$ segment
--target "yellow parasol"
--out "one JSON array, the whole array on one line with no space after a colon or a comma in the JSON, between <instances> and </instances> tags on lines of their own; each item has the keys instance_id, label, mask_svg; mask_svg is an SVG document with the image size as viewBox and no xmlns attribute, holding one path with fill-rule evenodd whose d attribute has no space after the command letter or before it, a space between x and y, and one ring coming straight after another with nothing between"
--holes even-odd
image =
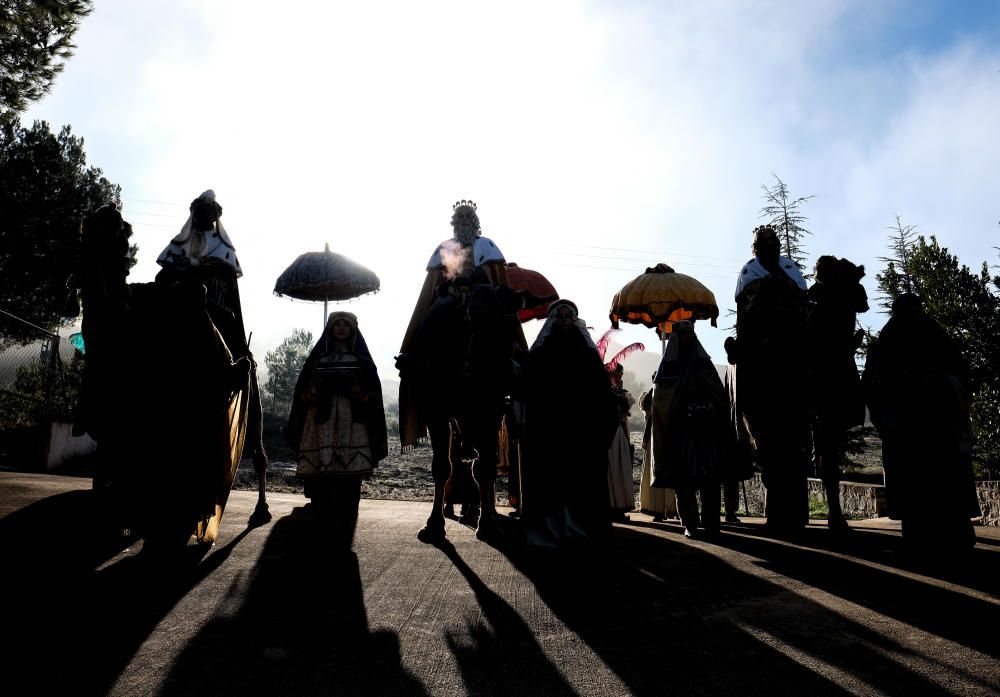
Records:
<instances>
[{"instance_id":1,"label":"yellow parasol","mask_svg":"<svg viewBox=\"0 0 1000 697\"><path fill-rule=\"evenodd\" d=\"M610 313L611 327L618 328L620 322L639 324L656 329L662 341L670 335L673 321L707 319L716 327L719 310L713 292L695 278L676 272L668 265L661 263L653 267L647 268L645 272L625 285L613 298Z\"/></svg>"}]
</instances>

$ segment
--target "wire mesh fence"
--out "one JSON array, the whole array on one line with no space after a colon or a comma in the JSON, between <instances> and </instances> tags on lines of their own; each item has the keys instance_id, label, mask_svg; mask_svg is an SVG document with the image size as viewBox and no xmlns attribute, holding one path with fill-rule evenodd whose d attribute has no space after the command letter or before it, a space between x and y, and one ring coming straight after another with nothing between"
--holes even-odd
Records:
<instances>
[{"instance_id":1,"label":"wire mesh fence","mask_svg":"<svg viewBox=\"0 0 1000 697\"><path fill-rule=\"evenodd\" d=\"M83 371L82 352L69 340L0 309L0 461L31 460L36 456L53 421L71 422Z\"/></svg>"}]
</instances>

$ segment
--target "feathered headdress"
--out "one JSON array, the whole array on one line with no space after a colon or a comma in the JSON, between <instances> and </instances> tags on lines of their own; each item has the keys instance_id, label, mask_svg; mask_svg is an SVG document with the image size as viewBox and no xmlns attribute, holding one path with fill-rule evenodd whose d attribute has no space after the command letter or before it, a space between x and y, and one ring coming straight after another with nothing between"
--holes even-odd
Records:
<instances>
[{"instance_id":1,"label":"feathered headdress","mask_svg":"<svg viewBox=\"0 0 1000 697\"><path fill-rule=\"evenodd\" d=\"M637 351L645 350L644 344L640 342L634 342L617 352L611 360L605 364L605 369L609 372L613 372L625 358ZM621 331L620 329L610 328L604 333L596 343L596 347L601 358L602 362L604 362L607 350L613 335Z\"/></svg>"}]
</instances>

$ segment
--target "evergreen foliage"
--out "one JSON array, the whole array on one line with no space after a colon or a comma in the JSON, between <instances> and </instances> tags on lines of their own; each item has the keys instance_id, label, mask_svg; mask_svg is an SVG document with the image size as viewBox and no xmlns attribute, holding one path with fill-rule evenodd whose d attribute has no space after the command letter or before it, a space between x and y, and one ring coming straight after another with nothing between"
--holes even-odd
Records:
<instances>
[{"instance_id":1,"label":"evergreen foliage","mask_svg":"<svg viewBox=\"0 0 1000 697\"><path fill-rule=\"evenodd\" d=\"M17 124L0 133L0 248L3 252L0 256L0 307L21 318L50 330L60 325L67 294L67 278L75 272L80 252L80 225L82 217L103 205L120 200L121 188L104 177L100 168L87 166L83 140L74 136L69 126L64 126L58 135L53 134L46 122L36 121L30 129ZM135 265L135 246L130 249L130 265ZM8 340L21 340L26 337L12 336Z\"/></svg>"},{"instance_id":2,"label":"evergreen foliage","mask_svg":"<svg viewBox=\"0 0 1000 697\"><path fill-rule=\"evenodd\" d=\"M879 257L879 261L887 264L886 270L881 274L876 275L881 288L883 283L890 289L889 293L885 291L879 304L885 309L890 310L893 299L903 293L916 292L913 279L906 270L909 266L918 234L916 225L903 225L898 214L894 225L890 226L889 245L891 256L885 257Z\"/></svg>"},{"instance_id":3,"label":"evergreen foliage","mask_svg":"<svg viewBox=\"0 0 1000 697\"><path fill-rule=\"evenodd\" d=\"M1000 341L1000 298L994 290L1000 287L1000 278L991 277L987 263L983 262L978 274L961 264L956 256L940 245L934 235L928 240L921 235L908 248L908 253L890 260L885 271L877 276L879 287L886 297L888 305L904 292L914 292L922 298L928 315L937 321L958 345L969 366L969 384L972 397L971 407L974 444L974 460L979 474L990 477L1000 473ZM900 232L907 228L897 225L896 234L890 236L890 248L898 252L894 247L900 240Z\"/></svg>"},{"instance_id":4,"label":"evergreen foliage","mask_svg":"<svg viewBox=\"0 0 1000 697\"><path fill-rule=\"evenodd\" d=\"M15 382L6 390L0 390L0 431L38 424L44 419L71 422L83 378L84 357L78 350L68 362L61 360L36 360L21 366L17 370Z\"/></svg>"},{"instance_id":5,"label":"evergreen foliage","mask_svg":"<svg viewBox=\"0 0 1000 697\"><path fill-rule=\"evenodd\" d=\"M312 333L303 329L296 329L273 350L266 353L264 360L268 373L268 377L265 388L272 397L275 404L288 405L292 400L297 379L312 347L313 341Z\"/></svg>"},{"instance_id":6,"label":"evergreen foliage","mask_svg":"<svg viewBox=\"0 0 1000 697\"><path fill-rule=\"evenodd\" d=\"M787 185L775 174L776 185L770 187L762 185L766 205L760 210L760 216L777 231L782 248L782 255L795 262L801 271L806 270L805 259L804 236L813 234L803 226L808 218L801 213L800 206L812 198L813 195L793 198Z\"/></svg>"},{"instance_id":7,"label":"evergreen foliage","mask_svg":"<svg viewBox=\"0 0 1000 697\"><path fill-rule=\"evenodd\" d=\"M89 0L3 0L0 4L0 125L6 129L14 125L18 116L32 103L49 92L54 81L75 48L72 40L83 18L93 11L93 3Z\"/></svg>"}]
</instances>

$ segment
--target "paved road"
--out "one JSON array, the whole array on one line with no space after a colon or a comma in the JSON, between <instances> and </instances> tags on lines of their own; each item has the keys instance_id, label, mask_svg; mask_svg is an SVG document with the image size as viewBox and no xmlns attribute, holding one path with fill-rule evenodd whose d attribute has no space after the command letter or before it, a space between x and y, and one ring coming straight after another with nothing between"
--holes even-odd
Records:
<instances>
[{"instance_id":1,"label":"paved road","mask_svg":"<svg viewBox=\"0 0 1000 697\"><path fill-rule=\"evenodd\" d=\"M718 544L685 540L678 525L654 523L642 514L613 530L611 547L580 558L527 556L487 546L457 522L447 523L451 545L439 550L415 540L428 504L363 500L353 551L334 550L299 495L272 494L273 522L259 528L245 527L255 500L250 492L234 492L218 545L165 568L136 557L142 543L125 544L101 533L88 479L0 472L0 540L6 554L0 584L4 606L1 688L2 694L139 695L686 695L1000 695L1000 534L986 528L968 566L943 570L914 565L901 556L897 526L884 520L857 522L848 542L838 545L822 526L812 526L794 543L767 538L755 520L729 527Z\"/></svg>"}]
</instances>

